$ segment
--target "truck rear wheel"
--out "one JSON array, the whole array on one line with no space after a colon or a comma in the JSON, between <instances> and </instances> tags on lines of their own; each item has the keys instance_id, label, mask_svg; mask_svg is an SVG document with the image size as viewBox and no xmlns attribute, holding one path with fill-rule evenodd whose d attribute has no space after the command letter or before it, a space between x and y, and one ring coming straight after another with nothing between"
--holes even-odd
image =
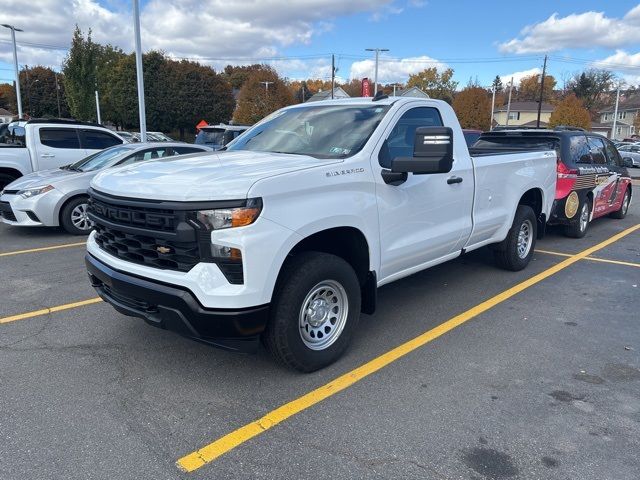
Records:
<instances>
[{"instance_id":1,"label":"truck rear wheel","mask_svg":"<svg viewBox=\"0 0 640 480\"><path fill-rule=\"evenodd\" d=\"M346 261L337 256L318 252L306 252L293 257L284 268L272 304L270 320L263 338L265 344L274 357L286 365L300 371L311 372L327 366L339 358L346 349L356 328L360 313L361 297L360 285L355 271Z\"/></svg>"},{"instance_id":2,"label":"truck rear wheel","mask_svg":"<svg viewBox=\"0 0 640 480\"><path fill-rule=\"evenodd\" d=\"M524 205L518 205L512 226L509 231L506 238L495 247L494 256L497 265L505 270L518 271L524 269L528 264L534 252L537 234L537 223L535 214L531 207Z\"/></svg>"},{"instance_id":3,"label":"truck rear wheel","mask_svg":"<svg viewBox=\"0 0 640 480\"><path fill-rule=\"evenodd\" d=\"M580 238L584 237L586 233L589 226L589 219L591 211L591 202L587 197L580 208L579 214L577 219L566 226L564 232L566 236L573 238Z\"/></svg>"}]
</instances>

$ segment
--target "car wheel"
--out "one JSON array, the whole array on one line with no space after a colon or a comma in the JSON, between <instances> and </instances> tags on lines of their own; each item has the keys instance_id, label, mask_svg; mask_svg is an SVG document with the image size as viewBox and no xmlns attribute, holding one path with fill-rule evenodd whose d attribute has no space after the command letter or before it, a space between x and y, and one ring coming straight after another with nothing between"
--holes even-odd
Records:
<instances>
[{"instance_id":1,"label":"car wheel","mask_svg":"<svg viewBox=\"0 0 640 480\"><path fill-rule=\"evenodd\" d=\"M580 238L584 237L588 229L590 221L591 205L589 198L586 198L580 207L579 214L576 220L565 226L564 232L566 236L573 238Z\"/></svg>"},{"instance_id":2,"label":"car wheel","mask_svg":"<svg viewBox=\"0 0 640 480\"><path fill-rule=\"evenodd\" d=\"M361 292L357 276L350 264L338 256L317 252L306 252L293 257L285 266L278 284L271 307L270 319L262 340L274 357L286 365L302 372L311 372L327 366L339 358L346 349L355 330L359 319L361 302Z\"/></svg>"},{"instance_id":3,"label":"car wheel","mask_svg":"<svg viewBox=\"0 0 640 480\"><path fill-rule=\"evenodd\" d=\"M620 209L610 214L611 218L621 219L625 218L630 204L631 196L629 189L627 188L625 191L624 195Z\"/></svg>"},{"instance_id":4,"label":"car wheel","mask_svg":"<svg viewBox=\"0 0 640 480\"><path fill-rule=\"evenodd\" d=\"M88 217L88 199L85 197L79 197L68 202L63 208L60 215L60 221L63 228L69 233L75 235L85 235L89 234L93 227L93 223Z\"/></svg>"},{"instance_id":5,"label":"car wheel","mask_svg":"<svg viewBox=\"0 0 640 480\"><path fill-rule=\"evenodd\" d=\"M4 189L4 188L15 180L17 179L13 176L8 174L0 173L0 191Z\"/></svg>"},{"instance_id":6,"label":"car wheel","mask_svg":"<svg viewBox=\"0 0 640 480\"><path fill-rule=\"evenodd\" d=\"M518 271L524 269L528 264L534 252L537 234L537 222L535 214L531 207L524 205L518 205L512 226L509 231L506 238L495 247L494 252L494 257L497 265L501 268L512 271Z\"/></svg>"}]
</instances>

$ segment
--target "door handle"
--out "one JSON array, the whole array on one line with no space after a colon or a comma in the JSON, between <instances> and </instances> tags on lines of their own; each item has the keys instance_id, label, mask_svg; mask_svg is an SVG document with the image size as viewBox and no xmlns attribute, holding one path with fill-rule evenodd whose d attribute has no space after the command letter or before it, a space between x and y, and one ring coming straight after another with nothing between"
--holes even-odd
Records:
<instances>
[{"instance_id":1,"label":"door handle","mask_svg":"<svg viewBox=\"0 0 640 480\"><path fill-rule=\"evenodd\" d=\"M447 183L450 184L462 183L463 179L462 177L452 176L447 179Z\"/></svg>"},{"instance_id":2,"label":"door handle","mask_svg":"<svg viewBox=\"0 0 640 480\"><path fill-rule=\"evenodd\" d=\"M40 155L42 156L40 157L47 158L54 158L55 156L55 154L49 153L44 153Z\"/></svg>"}]
</instances>

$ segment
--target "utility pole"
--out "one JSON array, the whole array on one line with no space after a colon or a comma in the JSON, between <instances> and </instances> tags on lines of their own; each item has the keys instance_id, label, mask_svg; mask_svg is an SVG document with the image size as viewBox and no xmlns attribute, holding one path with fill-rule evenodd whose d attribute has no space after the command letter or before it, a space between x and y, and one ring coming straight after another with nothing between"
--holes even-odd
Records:
<instances>
[{"instance_id":1,"label":"utility pole","mask_svg":"<svg viewBox=\"0 0 640 480\"><path fill-rule=\"evenodd\" d=\"M536 128L540 128L540 123L541 111L543 100L544 86L546 70L547 60L547 55L545 55L541 79L541 84L537 116Z\"/></svg>"},{"instance_id":2,"label":"utility pole","mask_svg":"<svg viewBox=\"0 0 640 480\"><path fill-rule=\"evenodd\" d=\"M269 85L275 83L272 81L263 81L259 83L261 83L265 85L265 91L267 95L268 93Z\"/></svg>"},{"instance_id":3,"label":"utility pole","mask_svg":"<svg viewBox=\"0 0 640 480\"><path fill-rule=\"evenodd\" d=\"M494 112L495 104L496 88L495 84L493 85L492 86L492 97L491 108L490 125L490 129L488 130L492 131L493 127Z\"/></svg>"},{"instance_id":4,"label":"utility pole","mask_svg":"<svg viewBox=\"0 0 640 480\"><path fill-rule=\"evenodd\" d=\"M142 55L140 28L139 5L139 0L133 0L134 18L135 50L136 48L136 71L138 96L140 132L141 142L147 142L146 117L145 109L144 88Z\"/></svg>"},{"instance_id":5,"label":"utility pole","mask_svg":"<svg viewBox=\"0 0 640 480\"><path fill-rule=\"evenodd\" d=\"M619 103L620 89L621 83L619 83L617 87L616 98L614 113L613 126L612 125L611 139L613 140L615 139L617 122L618 112Z\"/></svg>"},{"instance_id":6,"label":"utility pole","mask_svg":"<svg viewBox=\"0 0 640 480\"><path fill-rule=\"evenodd\" d=\"M511 101L513 85L513 77L511 77L509 91L508 100L507 113L505 126L509 126L509 117L510 113Z\"/></svg>"},{"instance_id":7,"label":"utility pole","mask_svg":"<svg viewBox=\"0 0 640 480\"><path fill-rule=\"evenodd\" d=\"M20 88L19 73L19 69L17 57L17 51L15 35L15 31L22 32L24 31L11 25L7 24L2 24L2 26L11 30L12 41L13 45L13 52L14 66L16 82L16 94L18 113L18 117L20 120L23 116L21 97Z\"/></svg>"},{"instance_id":8,"label":"utility pole","mask_svg":"<svg viewBox=\"0 0 640 480\"><path fill-rule=\"evenodd\" d=\"M101 121L101 116L99 100L99 94L96 86L95 95L96 106L97 116L97 123L99 124L103 123Z\"/></svg>"},{"instance_id":9,"label":"utility pole","mask_svg":"<svg viewBox=\"0 0 640 480\"><path fill-rule=\"evenodd\" d=\"M331 77L331 99L334 99L335 79L335 56L333 53L332 56Z\"/></svg>"},{"instance_id":10,"label":"utility pole","mask_svg":"<svg viewBox=\"0 0 640 480\"><path fill-rule=\"evenodd\" d=\"M368 51L375 52L375 61L374 84L374 98L377 93L378 85L378 75L379 53L382 52L388 52L389 50L390 49L380 48L368 48L364 50Z\"/></svg>"},{"instance_id":11,"label":"utility pole","mask_svg":"<svg viewBox=\"0 0 640 480\"><path fill-rule=\"evenodd\" d=\"M59 86L57 72L54 72L56 91L57 102L58 118L61 118L61 114L60 99L59 92L60 88Z\"/></svg>"}]
</instances>

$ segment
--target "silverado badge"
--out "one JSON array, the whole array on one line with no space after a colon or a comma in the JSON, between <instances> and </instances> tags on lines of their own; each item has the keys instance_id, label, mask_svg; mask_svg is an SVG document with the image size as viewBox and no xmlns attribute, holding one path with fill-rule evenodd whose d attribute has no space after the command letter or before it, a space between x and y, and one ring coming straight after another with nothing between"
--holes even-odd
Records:
<instances>
[{"instance_id":1,"label":"silverado badge","mask_svg":"<svg viewBox=\"0 0 640 480\"><path fill-rule=\"evenodd\" d=\"M170 247L162 246L157 246L155 250L161 254L166 254L171 252L171 248Z\"/></svg>"}]
</instances>

